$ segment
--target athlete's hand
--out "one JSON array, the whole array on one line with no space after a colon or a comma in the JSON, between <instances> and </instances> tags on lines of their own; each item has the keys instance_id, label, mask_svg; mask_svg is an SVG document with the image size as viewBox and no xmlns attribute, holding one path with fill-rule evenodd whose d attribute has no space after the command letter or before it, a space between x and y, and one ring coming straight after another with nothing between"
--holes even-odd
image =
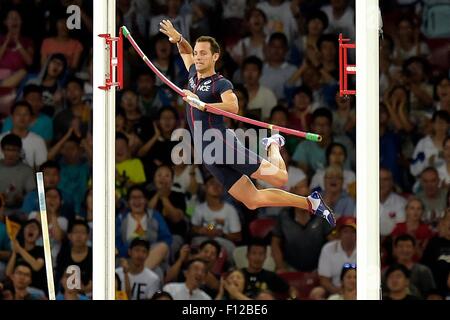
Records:
<instances>
[{"instance_id":1,"label":"athlete's hand","mask_svg":"<svg viewBox=\"0 0 450 320\"><path fill-rule=\"evenodd\" d=\"M205 110L204 104L199 98L197 95L188 90L184 89L183 92L184 92L186 96L182 98L184 99L183 100L190 104L191 106L203 111ZM195 99L197 102L197 103L194 101L188 99L188 97Z\"/></svg>"},{"instance_id":2,"label":"athlete's hand","mask_svg":"<svg viewBox=\"0 0 450 320\"><path fill-rule=\"evenodd\" d=\"M162 20L160 23L160 31L169 37L169 41L174 44L179 42L182 36L181 35L173 26L171 22L168 20Z\"/></svg>"}]
</instances>

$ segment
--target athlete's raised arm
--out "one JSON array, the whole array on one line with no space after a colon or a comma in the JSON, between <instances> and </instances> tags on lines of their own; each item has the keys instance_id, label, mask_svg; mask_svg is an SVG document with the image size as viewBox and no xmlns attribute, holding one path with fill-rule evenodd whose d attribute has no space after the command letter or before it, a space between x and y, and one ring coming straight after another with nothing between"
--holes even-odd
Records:
<instances>
[{"instance_id":1,"label":"athlete's raised arm","mask_svg":"<svg viewBox=\"0 0 450 320\"><path fill-rule=\"evenodd\" d=\"M185 65L186 68L189 72L189 69L194 62L193 55L193 50L191 46L187 40L183 38L181 34L177 31L169 20L162 20L160 23L160 31L169 37L169 41L172 43L177 44L178 49Z\"/></svg>"}]
</instances>

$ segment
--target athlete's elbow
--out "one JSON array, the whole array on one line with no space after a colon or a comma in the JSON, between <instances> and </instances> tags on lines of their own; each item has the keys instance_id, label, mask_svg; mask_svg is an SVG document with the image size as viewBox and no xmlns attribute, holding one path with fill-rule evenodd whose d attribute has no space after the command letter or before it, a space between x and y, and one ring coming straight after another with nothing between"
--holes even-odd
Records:
<instances>
[{"instance_id":1,"label":"athlete's elbow","mask_svg":"<svg viewBox=\"0 0 450 320\"><path fill-rule=\"evenodd\" d=\"M232 107L232 111L231 112L235 114L238 114L239 110L239 106L237 105L233 105Z\"/></svg>"}]
</instances>

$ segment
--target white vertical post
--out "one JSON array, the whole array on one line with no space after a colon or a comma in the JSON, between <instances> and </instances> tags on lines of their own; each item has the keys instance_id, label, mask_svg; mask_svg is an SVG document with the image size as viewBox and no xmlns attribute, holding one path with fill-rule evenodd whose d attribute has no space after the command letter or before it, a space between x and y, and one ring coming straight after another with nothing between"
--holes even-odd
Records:
<instances>
[{"instance_id":1,"label":"white vertical post","mask_svg":"<svg viewBox=\"0 0 450 320\"><path fill-rule=\"evenodd\" d=\"M380 279L379 208L379 30L379 11L378 0L355 0L356 10L356 114L357 121L356 125L357 179L357 299L362 300L379 300L381 296Z\"/></svg>"},{"instance_id":2,"label":"white vertical post","mask_svg":"<svg viewBox=\"0 0 450 320\"><path fill-rule=\"evenodd\" d=\"M94 5L93 52L93 132L93 176L93 299L98 300L115 300L115 234L114 230L115 224L115 87L105 92L97 87L104 85L106 76L109 72L109 52L106 48L105 39L97 35L108 33L112 36L116 35L115 18L116 0L95 0Z\"/></svg>"}]
</instances>

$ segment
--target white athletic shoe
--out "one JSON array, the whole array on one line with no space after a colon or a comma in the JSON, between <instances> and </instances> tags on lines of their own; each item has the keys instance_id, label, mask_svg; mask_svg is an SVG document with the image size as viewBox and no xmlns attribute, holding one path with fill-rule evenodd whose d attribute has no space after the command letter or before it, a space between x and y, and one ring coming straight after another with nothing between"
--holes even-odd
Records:
<instances>
[{"instance_id":1,"label":"white athletic shoe","mask_svg":"<svg viewBox=\"0 0 450 320\"><path fill-rule=\"evenodd\" d=\"M279 134L275 134L271 136L272 137L262 139L261 142L265 148L266 152L267 151L272 143L276 143L280 148L285 144L285 138Z\"/></svg>"}]
</instances>

